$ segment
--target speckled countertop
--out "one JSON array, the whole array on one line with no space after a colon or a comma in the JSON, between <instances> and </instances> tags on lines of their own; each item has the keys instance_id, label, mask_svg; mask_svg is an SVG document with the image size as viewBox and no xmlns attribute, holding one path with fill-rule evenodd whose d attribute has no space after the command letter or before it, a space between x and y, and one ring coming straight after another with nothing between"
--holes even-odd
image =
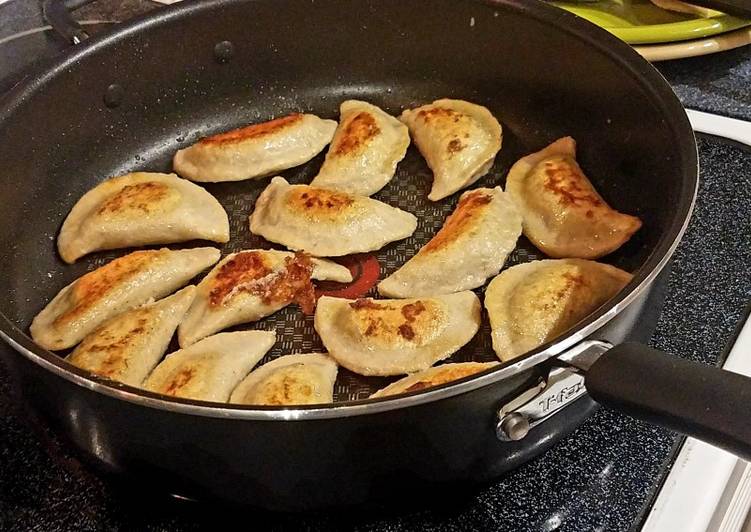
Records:
<instances>
[{"instance_id":1,"label":"speckled countertop","mask_svg":"<svg viewBox=\"0 0 751 532\"><path fill-rule=\"evenodd\" d=\"M544 455L474 493L455 494L450 503L376 513L353 512L307 516L290 516L228 510L177 501L101 479L78 464L54 439L25 424L23 417L11 400L8 380L0 367L0 530L188 530L240 523L267 530L320 530L399 531L404 530L593 531L637 529L671 462L671 453L678 439L676 435L607 410L600 410L572 435ZM695 215L678 250L668 284L667 298L652 342L656 347L709 363L716 363L751 295L751 275L751 150L709 137L700 139L701 183ZM688 107L751 120L751 46L712 56L662 63L660 69ZM101 0L81 15L91 20L120 20L155 6L140 0ZM15 18L3 15L9 4L0 4L0 38L29 25L39 13L27 5L17 9Z\"/></svg>"}]
</instances>

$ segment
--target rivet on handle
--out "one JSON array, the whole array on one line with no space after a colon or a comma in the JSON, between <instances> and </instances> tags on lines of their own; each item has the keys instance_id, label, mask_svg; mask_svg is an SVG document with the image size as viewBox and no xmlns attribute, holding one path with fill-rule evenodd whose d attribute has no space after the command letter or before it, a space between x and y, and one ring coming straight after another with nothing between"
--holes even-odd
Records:
<instances>
[{"instance_id":1,"label":"rivet on handle","mask_svg":"<svg viewBox=\"0 0 751 532\"><path fill-rule=\"evenodd\" d=\"M517 413L510 413L505 416L497 423L496 432L498 438L504 441L517 441L522 439L528 434L530 427L529 421L524 415Z\"/></svg>"}]
</instances>

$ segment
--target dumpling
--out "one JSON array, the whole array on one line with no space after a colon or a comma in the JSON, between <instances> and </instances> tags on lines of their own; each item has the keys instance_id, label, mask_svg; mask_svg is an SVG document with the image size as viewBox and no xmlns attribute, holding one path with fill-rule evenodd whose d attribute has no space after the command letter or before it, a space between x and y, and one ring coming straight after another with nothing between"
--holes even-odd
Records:
<instances>
[{"instance_id":1,"label":"dumpling","mask_svg":"<svg viewBox=\"0 0 751 532\"><path fill-rule=\"evenodd\" d=\"M491 324L493 349L501 360L508 361L541 345L569 329L618 293L632 278L631 274L609 265L581 259L560 259L535 261L514 266L504 271L490 282L485 293L485 304Z\"/></svg>"},{"instance_id":2,"label":"dumpling","mask_svg":"<svg viewBox=\"0 0 751 532\"><path fill-rule=\"evenodd\" d=\"M498 186L492 189L482 188L465 192L461 197L456 209L447 219L440 231L407 262L378 285L379 293L389 298L418 297L458 292L482 286L488 278L498 274L521 233L521 216L511 199Z\"/></svg>"},{"instance_id":3,"label":"dumpling","mask_svg":"<svg viewBox=\"0 0 751 532\"><path fill-rule=\"evenodd\" d=\"M239 331L241 332L222 333L206 338L188 347L169 354L153 371L144 382L144 388L150 391L176 397L217 402L227 402L232 391L238 384L263 357L274 344L276 335L269 331Z\"/></svg>"},{"instance_id":4,"label":"dumpling","mask_svg":"<svg viewBox=\"0 0 751 532\"><path fill-rule=\"evenodd\" d=\"M434 175L433 185L428 198L432 201L437 201L448 196L461 189L471 185L481 177L488 173L501 146L502 140L502 127L486 107L460 100L442 99L418 108L404 111L399 119L408 126L413 139Z\"/></svg>"},{"instance_id":5,"label":"dumpling","mask_svg":"<svg viewBox=\"0 0 751 532\"><path fill-rule=\"evenodd\" d=\"M407 376L372 394L369 398L378 398L417 391L433 387L466 377L481 372L498 365L497 362L482 363L474 362L467 362L463 363L451 363L433 367L427 369Z\"/></svg>"},{"instance_id":6,"label":"dumpling","mask_svg":"<svg viewBox=\"0 0 751 532\"><path fill-rule=\"evenodd\" d=\"M336 363L329 357L323 354L296 354L283 356L265 364L252 372L238 385L232 393L229 402L232 403L254 405L299 405L333 403L333 390L338 368Z\"/></svg>"},{"instance_id":7,"label":"dumpling","mask_svg":"<svg viewBox=\"0 0 751 532\"><path fill-rule=\"evenodd\" d=\"M281 244L293 250L303 250L318 257L340 256L377 250L390 242L410 237L417 227L417 220L414 215L373 199L306 185L290 185L283 177L275 177L259 197L250 218L250 231L270 241Z\"/></svg>"},{"instance_id":8,"label":"dumpling","mask_svg":"<svg viewBox=\"0 0 751 532\"><path fill-rule=\"evenodd\" d=\"M352 276L347 268L330 261L312 258L304 254L272 250L247 250L226 256L215 267L199 284L196 297L184 320L180 325L178 335L181 347L185 347L209 335L233 325L256 321L277 311L294 301L298 302L305 313L312 314L315 304L315 296L310 278L343 282L352 282Z\"/></svg>"},{"instance_id":9,"label":"dumpling","mask_svg":"<svg viewBox=\"0 0 751 532\"><path fill-rule=\"evenodd\" d=\"M567 137L558 140L543 150L525 157L513 165L507 177L506 190L518 205L522 214L524 235L537 247L549 256L556 258L579 258L594 259L612 252L628 240L642 226L639 218L621 213L611 208L596 191L575 160L576 146L574 139Z\"/></svg>"},{"instance_id":10,"label":"dumpling","mask_svg":"<svg viewBox=\"0 0 751 532\"><path fill-rule=\"evenodd\" d=\"M159 301L136 308L111 318L96 330L85 337L67 359L73 365L110 379L134 386L139 386L162 358L178 325L187 311L195 295L195 286L189 286Z\"/></svg>"},{"instance_id":11,"label":"dumpling","mask_svg":"<svg viewBox=\"0 0 751 532\"><path fill-rule=\"evenodd\" d=\"M349 100L342 103L340 107L341 118L321 169L310 185L365 196L370 196L385 186L394 176L398 162L404 158L410 142L408 128L398 120L375 106L365 102L354 100Z\"/></svg>"},{"instance_id":12,"label":"dumpling","mask_svg":"<svg viewBox=\"0 0 751 532\"><path fill-rule=\"evenodd\" d=\"M219 260L220 253L217 249L208 247L182 250L172 250L166 249L137 251L116 259L84 275L61 290L33 320L30 329L33 340L43 348L54 350L66 349L73 346L111 317L145 303L153 298L160 298L187 284L190 279Z\"/></svg>"},{"instance_id":13,"label":"dumpling","mask_svg":"<svg viewBox=\"0 0 751 532\"><path fill-rule=\"evenodd\" d=\"M235 181L268 176L283 170L303 164L322 151L331 140L337 125L335 121L322 119L314 115L296 113L263 123L251 125L201 139L195 144L176 153L173 159L174 170L183 177L199 182L212 182Z\"/></svg>"},{"instance_id":14,"label":"dumpling","mask_svg":"<svg viewBox=\"0 0 751 532\"><path fill-rule=\"evenodd\" d=\"M470 341L479 329L480 321L480 303L475 293L466 292L421 299L387 300L362 299L350 300L323 296L318 302L314 322L315 327L329 353L339 364L356 373L368 376L382 376L399 375L423 370L448 357Z\"/></svg>"},{"instance_id":15,"label":"dumpling","mask_svg":"<svg viewBox=\"0 0 751 532\"><path fill-rule=\"evenodd\" d=\"M58 238L58 251L65 262L72 263L80 257L94 251L146 245L182 242L194 239L204 239L223 243L229 241L229 224L227 214L217 200L202 188L173 174L148 173L140 172L112 178L98 185L83 196L75 205L64 222Z\"/></svg>"}]
</instances>

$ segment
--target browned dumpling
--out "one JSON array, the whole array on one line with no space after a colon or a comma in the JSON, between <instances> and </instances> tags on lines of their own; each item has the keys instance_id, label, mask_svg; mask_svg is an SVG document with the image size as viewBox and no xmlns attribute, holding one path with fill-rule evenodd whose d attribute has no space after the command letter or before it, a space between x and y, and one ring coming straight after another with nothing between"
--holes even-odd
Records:
<instances>
[{"instance_id":1,"label":"browned dumpling","mask_svg":"<svg viewBox=\"0 0 751 532\"><path fill-rule=\"evenodd\" d=\"M144 382L144 388L150 391L176 397L218 402L227 402L232 391L275 343L275 333L270 331L239 331L241 332L222 333L211 336L168 355L154 370Z\"/></svg>"},{"instance_id":2,"label":"browned dumpling","mask_svg":"<svg viewBox=\"0 0 751 532\"><path fill-rule=\"evenodd\" d=\"M378 398L412 392L426 389L466 377L481 372L498 365L497 362L482 363L474 362L467 362L463 363L443 364L407 376L372 394L369 398Z\"/></svg>"},{"instance_id":3,"label":"browned dumpling","mask_svg":"<svg viewBox=\"0 0 751 532\"><path fill-rule=\"evenodd\" d=\"M456 209L447 219L440 231L408 261L403 266L378 284L379 294L389 297L418 297L457 292L482 286L488 278L498 274L508 255L512 252L521 233L521 216L512 200L498 186L492 189L482 188L463 193Z\"/></svg>"},{"instance_id":4,"label":"browned dumpling","mask_svg":"<svg viewBox=\"0 0 751 532\"><path fill-rule=\"evenodd\" d=\"M139 307L115 316L85 338L67 358L73 365L110 379L134 386L139 386L163 356L176 329L190 305L195 295L195 286L189 286L174 294L156 302Z\"/></svg>"},{"instance_id":5,"label":"browned dumpling","mask_svg":"<svg viewBox=\"0 0 751 532\"><path fill-rule=\"evenodd\" d=\"M365 299L351 300L329 297L319 298L314 319L315 327L330 355L341 365L354 372L368 376L382 376L399 375L423 370L448 357L470 341L479 329L480 321L480 301L474 293L467 291L458 293L418 299L384 300Z\"/></svg>"},{"instance_id":6,"label":"browned dumpling","mask_svg":"<svg viewBox=\"0 0 751 532\"><path fill-rule=\"evenodd\" d=\"M349 100L342 103L340 107L341 118L325 160L318 174L311 183L312 186L327 188L364 196L370 196L385 186L393 178L398 162L404 158L410 142L408 130L405 125L376 106L363 101Z\"/></svg>"},{"instance_id":7,"label":"browned dumpling","mask_svg":"<svg viewBox=\"0 0 751 532\"><path fill-rule=\"evenodd\" d=\"M84 275L61 290L33 320L30 329L33 340L42 347L54 350L66 349L73 346L111 317L145 303L154 298L160 298L183 286L200 272L218 261L220 254L216 248L195 248L183 250L172 250L166 249L137 251L116 259Z\"/></svg>"},{"instance_id":8,"label":"browned dumpling","mask_svg":"<svg viewBox=\"0 0 751 532\"><path fill-rule=\"evenodd\" d=\"M493 349L501 360L508 361L533 349L554 338L576 324L618 293L632 278L631 274L610 265L582 259L561 259L536 261L516 265L506 270L492 280L485 291L485 304L491 324Z\"/></svg>"},{"instance_id":9,"label":"browned dumpling","mask_svg":"<svg viewBox=\"0 0 751 532\"><path fill-rule=\"evenodd\" d=\"M108 179L86 193L75 205L64 222L58 238L58 249L62 259L71 264L80 257L94 251L146 245L175 243L196 239L204 239L223 243L229 241L229 224L227 214L217 200L203 188L173 174L138 172Z\"/></svg>"},{"instance_id":10,"label":"browned dumpling","mask_svg":"<svg viewBox=\"0 0 751 532\"><path fill-rule=\"evenodd\" d=\"M294 354L280 357L252 371L233 391L230 398L230 403L254 405L297 405L333 403L333 391L338 369L336 362L325 354Z\"/></svg>"},{"instance_id":11,"label":"browned dumpling","mask_svg":"<svg viewBox=\"0 0 751 532\"><path fill-rule=\"evenodd\" d=\"M592 259L601 257L617 249L631 237L641 226L639 218L618 212L609 206L597 192L576 161L576 143L570 136L558 140L539 152L526 156L513 165L507 177L506 190L518 205L523 216L523 233L532 243L551 258L581 258Z\"/></svg>"},{"instance_id":12,"label":"browned dumpling","mask_svg":"<svg viewBox=\"0 0 751 532\"><path fill-rule=\"evenodd\" d=\"M315 304L315 296L311 279L352 282L352 275L346 267L324 259L313 258L304 254L272 250L245 250L225 256L198 285L196 297L184 320L180 324L178 334L181 347L185 347L209 335L234 325L256 321L277 311L295 301L300 305L304 312L312 314Z\"/></svg>"},{"instance_id":13,"label":"browned dumpling","mask_svg":"<svg viewBox=\"0 0 751 532\"><path fill-rule=\"evenodd\" d=\"M414 215L370 198L306 185L290 185L283 177L274 177L256 201L254 210L250 217L250 231L270 241L281 244L292 250L303 251L317 257L332 257L377 250L388 243L410 237L417 227L417 221Z\"/></svg>"},{"instance_id":14,"label":"browned dumpling","mask_svg":"<svg viewBox=\"0 0 751 532\"><path fill-rule=\"evenodd\" d=\"M489 171L502 144L502 127L486 107L460 100L442 99L415 109L405 110L399 119L407 125L413 139L434 175L433 185L428 197L432 201L438 201L472 184Z\"/></svg>"},{"instance_id":15,"label":"browned dumpling","mask_svg":"<svg viewBox=\"0 0 751 532\"><path fill-rule=\"evenodd\" d=\"M176 153L173 160L173 167L178 174L193 181L210 182L235 181L268 176L283 170L303 164L322 151L331 140L337 125L335 121L322 119L314 115L295 113L263 123L251 125L201 139L195 144Z\"/></svg>"}]
</instances>

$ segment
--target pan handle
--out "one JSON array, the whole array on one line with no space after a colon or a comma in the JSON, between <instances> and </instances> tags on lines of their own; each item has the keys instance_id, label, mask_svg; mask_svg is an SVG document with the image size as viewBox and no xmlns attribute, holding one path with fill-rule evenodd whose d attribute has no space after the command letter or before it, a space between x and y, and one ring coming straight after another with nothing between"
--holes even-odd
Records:
<instances>
[{"instance_id":1,"label":"pan handle","mask_svg":"<svg viewBox=\"0 0 751 532\"><path fill-rule=\"evenodd\" d=\"M751 416L747 413L751 401L751 378L717 368L682 359L636 343L626 343L614 347L600 356L586 371L585 386L591 397L603 405L614 408L635 417L694 437L731 452L747 460L751 459Z\"/></svg>"},{"instance_id":2,"label":"pan handle","mask_svg":"<svg viewBox=\"0 0 751 532\"><path fill-rule=\"evenodd\" d=\"M68 42L73 45L79 44L89 37L88 33L73 19L70 12L94 1L92 0L44 0L42 4L42 10L44 19L53 29L57 33Z\"/></svg>"}]
</instances>

